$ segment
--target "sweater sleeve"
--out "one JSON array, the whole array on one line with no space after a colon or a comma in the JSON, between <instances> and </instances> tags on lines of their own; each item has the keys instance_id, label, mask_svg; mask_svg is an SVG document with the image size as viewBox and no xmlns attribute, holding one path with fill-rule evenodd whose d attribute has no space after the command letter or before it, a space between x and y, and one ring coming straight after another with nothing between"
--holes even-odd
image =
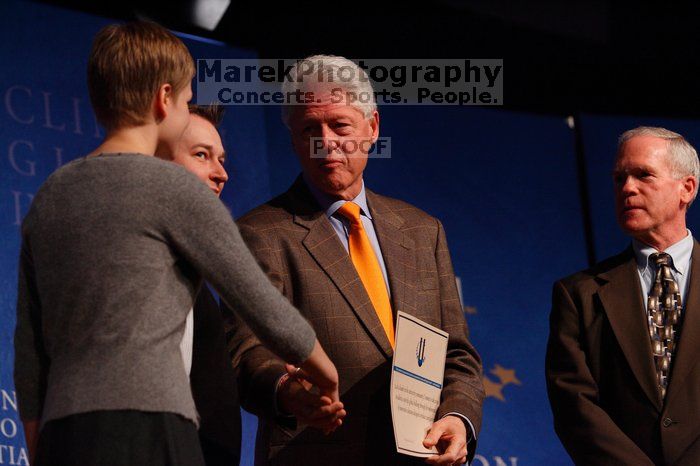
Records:
<instances>
[{"instance_id":1,"label":"sweater sleeve","mask_svg":"<svg viewBox=\"0 0 700 466\"><path fill-rule=\"evenodd\" d=\"M41 308L38 293L36 288L34 272L29 246L25 237L22 243L20 255L18 279L17 322L15 333L15 350L14 379L17 396L19 402L20 416L22 420L35 420L40 419L45 396L48 367L48 359L44 350L41 321Z\"/></svg>"},{"instance_id":2,"label":"sweater sleeve","mask_svg":"<svg viewBox=\"0 0 700 466\"><path fill-rule=\"evenodd\" d=\"M208 188L190 173L177 171L172 181L161 191L165 198L156 203L156 218L160 218L163 232L170 243L217 291L226 304L237 312L265 346L289 363L298 364L306 360L312 351L315 341L315 333L311 326L278 290L272 285L247 248L227 208Z\"/></svg>"}]
</instances>

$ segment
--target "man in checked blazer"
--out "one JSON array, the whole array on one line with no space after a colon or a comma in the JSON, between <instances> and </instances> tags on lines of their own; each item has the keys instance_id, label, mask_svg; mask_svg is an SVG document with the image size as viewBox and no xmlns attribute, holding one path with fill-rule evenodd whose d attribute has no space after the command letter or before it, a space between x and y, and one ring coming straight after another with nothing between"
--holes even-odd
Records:
<instances>
[{"instance_id":1,"label":"man in checked blazer","mask_svg":"<svg viewBox=\"0 0 700 466\"><path fill-rule=\"evenodd\" d=\"M333 91L314 81L289 82L282 88L288 95L298 89L314 93L314 104L284 107L283 114L303 171L288 191L243 216L238 222L241 234L274 284L296 305L310 322L339 371L342 401L347 412L342 425L327 435L315 428L329 419L317 407L323 404L294 376L287 378L284 364L264 349L244 326L230 336L233 364L237 371L243 406L260 416L255 464L314 465L370 465L425 464L425 460L397 454L390 412L389 388L392 346L348 252L348 223L336 210L348 200L360 205L362 222L380 262L394 317L399 309L448 332L449 337L442 398L435 421L423 444L436 445L440 454L427 459L428 464L460 464L473 457L480 425L483 394L480 358L468 340L468 333L441 222L407 203L376 194L364 187L362 175L368 159L368 149L378 138L379 121L370 83L359 78L345 83L336 78ZM365 72L346 58L330 56L307 57L304 65L314 67L311 75L328 77L342 67L350 67L360 78ZM348 95L371 95L372 104L352 103ZM292 71L292 81L296 79L298 68Z\"/></svg>"},{"instance_id":2,"label":"man in checked blazer","mask_svg":"<svg viewBox=\"0 0 700 466\"><path fill-rule=\"evenodd\" d=\"M696 195L700 170L696 151L681 135L661 128L641 127L625 132L620 139L614 173L617 218L622 229L632 237L632 244L625 251L586 270L555 283L546 364L546 377L556 430L563 444L577 465L691 466L700 464L700 253L700 247L686 228L686 211ZM677 282L672 285L668 282L658 288L677 287L682 306L679 323L672 327L676 340L664 349L657 334L664 325L653 318L657 307L654 289L658 273ZM656 262L654 253L666 252L670 268ZM671 364L669 371L661 364L668 355Z\"/></svg>"}]
</instances>

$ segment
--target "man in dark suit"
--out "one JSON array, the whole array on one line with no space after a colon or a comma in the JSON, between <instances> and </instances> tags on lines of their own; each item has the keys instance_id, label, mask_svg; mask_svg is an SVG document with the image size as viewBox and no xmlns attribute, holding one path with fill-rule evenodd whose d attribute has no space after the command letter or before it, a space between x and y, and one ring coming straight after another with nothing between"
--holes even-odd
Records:
<instances>
[{"instance_id":1,"label":"man in dark suit","mask_svg":"<svg viewBox=\"0 0 700 466\"><path fill-rule=\"evenodd\" d=\"M302 105L284 107L283 114L303 171L288 191L245 215L238 222L242 236L273 283L297 306L311 323L339 371L342 396L347 412L343 425L327 436L312 427L323 427L328 415L316 411L323 403L313 397L299 377L286 375L285 365L264 349L244 326L228 337L244 407L261 416L256 447L256 464L319 465L382 465L423 463L423 460L396 453L389 402L390 369L393 352L393 326L397 310L406 312L450 333L442 396L433 426L423 442L428 447L436 445L440 454L426 460L432 464L460 464L473 455L480 424L483 395L480 358L470 343L443 228L438 220L404 202L376 194L364 187L363 176L369 148L379 137L379 119L370 84L365 81L342 82L333 79L333 92L322 84L296 79L298 67L282 91L291 96L295 91L312 92L315 96ZM339 69L352 70L360 79L365 73L352 62L341 57L317 56L306 58L303 65L315 67L307 76L330 76ZM369 280L364 266L357 263L357 235L361 230L375 273ZM350 102L350 95L372 96L370 103Z\"/></svg>"},{"instance_id":2,"label":"man in dark suit","mask_svg":"<svg viewBox=\"0 0 700 466\"><path fill-rule=\"evenodd\" d=\"M218 303L207 286L203 284L188 319L182 349L186 367L190 368L190 379L193 397L200 419L199 437L206 466L225 466L238 465L240 460L241 426L240 408L235 377L227 355L223 318ZM228 179L228 175L224 167L225 151L217 128L223 116L223 108L219 106L204 106L190 105L190 123L182 136L173 147L161 147L156 156L181 165L202 180L218 197Z\"/></svg>"},{"instance_id":3,"label":"man in dark suit","mask_svg":"<svg viewBox=\"0 0 700 466\"><path fill-rule=\"evenodd\" d=\"M700 351L700 248L686 228L686 213L697 192L699 169L697 153L682 136L662 128L641 127L625 132L620 139L614 173L617 218L621 228L634 239L627 250L592 267L555 283L546 364L547 383L556 431L573 460L580 465L666 465L687 466L700 464L700 367L697 362Z\"/></svg>"}]
</instances>

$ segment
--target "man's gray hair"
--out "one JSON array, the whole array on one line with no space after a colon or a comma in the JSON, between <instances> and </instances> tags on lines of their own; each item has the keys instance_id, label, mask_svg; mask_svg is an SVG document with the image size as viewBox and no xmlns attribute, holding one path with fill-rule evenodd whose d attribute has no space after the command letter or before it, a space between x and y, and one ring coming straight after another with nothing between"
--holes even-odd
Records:
<instances>
[{"instance_id":1,"label":"man's gray hair","mask_svg":"<svg viewBox=\"0 0 700 466\"><path fill-rule=\"evenodd\" d=\"M626 131L621 135L618 141L618 154L624 143L637 136L649 136L663 139L667 141L668 147L669 162L674 178L679 179L689 175L693 176L700 181L700 162L695 148L681 135L677 133L661 127L655 127L642 126ZM697 195L698 189L696 188L691 204Z\"/></svg>"},{"instance_id":2,"label":"man's gray hair","mask_svg":"<svg viewBox=\"0 0 700 466\"><path fill-rule=\"evenodd\" d=\"M313 55L298 61L289 73L290 80L284 79L282 86L282 91L287 97L298 91L305 92L312 84L322 84L330 89L342 89L346 96L351 95L347 103L360 110L367 119L371 118L377 107L371 80L363 69L354 62L344 57L331 55ZM286 126L290 127L290 115L295 105L282 105L282 119Z\"/></svg>"}]
</instances>

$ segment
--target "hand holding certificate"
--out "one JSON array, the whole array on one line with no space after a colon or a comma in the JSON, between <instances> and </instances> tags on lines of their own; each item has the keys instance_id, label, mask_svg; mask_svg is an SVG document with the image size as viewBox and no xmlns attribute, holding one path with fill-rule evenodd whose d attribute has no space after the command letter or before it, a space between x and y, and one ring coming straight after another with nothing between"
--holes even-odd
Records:
<instances>
[{"instance_id":1,"label":"hand holding certificate","mask_svg":"<svg viewBox=\"0 0 700 466\"><path fill-rule=\"evenodd\" d=\"M397 451L411 456L428 457L439 453L435 447L427 448L423 445L423 441L432 425L440 402L448 337L446 332L431 326L408 314L399 311L396 326L396 340L391 379L391 407Z\"/></svg>"},{"instance_id":2,"label":"hand holding certificate","mask_svg":"<svg viewBox=\"0 0 700 466\"><path fill-rule=\"evenodd\" d=\"M460 464L466 461L466 426L460 417L449 415L433 423L436 412L440 403L448 338L448 334L408 314L398 311L396 328L396 342L393 362L391 384L391 407L395 439L398 453L427 458L426 462L433 464Z\"/></svg>"},{"instance_id":3,"label":"hand holding certificate","mask_svg":"<svg viewBox=\"0 0 700 466\"><path fill-rule=\"evenodd\" d=\"M467 429L462 419L453 415L447 415L433 424L423 443L426 448L437 446L440 455L431 456L426 459L426 463L431 464L441 465L445 464L449 465L466 463L467 458Z\"/></svg>"}]
</instances>

